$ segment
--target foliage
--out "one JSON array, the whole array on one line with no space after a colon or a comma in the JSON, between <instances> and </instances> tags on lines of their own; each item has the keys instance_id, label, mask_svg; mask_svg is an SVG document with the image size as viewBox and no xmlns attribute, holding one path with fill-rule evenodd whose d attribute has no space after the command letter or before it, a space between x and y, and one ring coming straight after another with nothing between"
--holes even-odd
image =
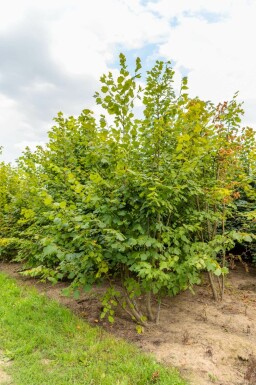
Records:
<instances>
[{"instance_id":1,"label":"foliage","mask_svg":"<svg viewBox=\"0 0 256 385\"><path fill-rule=\"evenodd\" d=\"M0 238L0 260L5 259L12 259L17 253L20 247L20 239L14 238Z\"/></svg>"},{"instance_id":2,"label":"foliage","mask_svg":"<svg viewBox=\"0 0 256 385\"><path fill-rule=\"evenodd\" d=\"M175 91L173 70L170 63L157 62L147 74L145 84L140 80L141 61L137 58L134 74L129 74L125 56L120 54L120 74L116 77L111 73L101 76L102 89L94 95L96 102L103 110L98 120L91 110L83 110L80 116L65 118L61 112L55 119L56 124L49 133L49 141L45 148L39 147L33 154L28 148L19 160L17 168L1 164L0 198L3 203L0 215L2 236L19 236L23 241L16 259L27 263L27 274L40 275L53 281L66 278L72 280L72 289L77 296L77 287L82 286L88 291L94 283L109 282L109 288L103 300L103 313L112 323L116 306L121 306L140 326L146 326L149 320L158 322L162 295L174 295L200 282L201 270L207 270L215 299L222 298L224 291L224 276L228 273L226 255L238 239L252 243L255 220L254 211L247 208L241 213L241 197L253 206L255 199L255 134L251 128L241 129L242 104L237 101L237 94L229 101L216 105L188 96L187 78L182 80L179 92ZM158 304L155 314L152 308L153 298ZM139 303L138 298L145 295L145 305ZM235 223L239 213L241 219L238 227Z\"/></svg>"}]
</instances>

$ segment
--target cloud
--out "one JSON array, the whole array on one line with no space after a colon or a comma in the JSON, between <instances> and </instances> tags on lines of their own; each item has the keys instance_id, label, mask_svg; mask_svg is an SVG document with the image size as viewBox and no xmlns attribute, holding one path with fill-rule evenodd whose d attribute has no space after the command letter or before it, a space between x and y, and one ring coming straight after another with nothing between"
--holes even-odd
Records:
<instances>
[{"instance_id":1,"label":"cloud","mask_svg":"<svg viewBox=\"0 0 256 385\"><path fill-rule=\"evenodd\" d=\"M155 4L151 4L150 8L158 12L159 17L170 20L174 13L177 20L177 25L171 29L170 34L164 43L159 44L158 55L174 59L176 71L182 71L182 66L187 67L188 72L190 91L193 96L197 95L202 98L216 101L230 99L236 91L240 90L240 99L245 101L244 105L246 112L245 123L255 124L256 117L252 110L252 100L255 94L256 84L256 78L253 74L256 66L256 58L253 48L253 37L256 33L255 17L256 13L256 3L251 1L223 1L218 0L213 2L200 0L193 1L193 10L188 1L179 1L172 7L168 7L169 1L163 0ZM215 15L215 21L212 20L212 15Z\"/></svg>"},{"instance_id":2,"label":"cloud","mask_svg":"<svg viewBox=\"0 0 256 385\"><path fill-rule=\"evenodd\" d=\"M256 79L253 74L256 63L253 47L253 37L256 32L254 17L256 13L256 3L252 0L195 0L191 1L149 0L96 0L92 1L76 0L37 0L9 0L0 12L0 144L5 146L5 159L11 160L20 154L20 148L26 143L33 143L45 141L54 116L61 110L67 115L76 115L84 108L93 108L94 103L93 94L99 87L98 79L102 73L111 70L116 71L118 52L127 52L129 65L137 56L141 56L147 70L157 58L172 60L179 80L181 75L188 74L191 93L205 99L221 100L230 99L235 91L240 90L240 97L244 100L247 113L245 120L247 124L254 124L256 120L254 105L256 84Z\"/></svg>"},{"instance_id":3,"label":"cloud","mask_svg":"<svg viewBox=\"0 0 256 385\"><path fill-rule=\"evenodd\" d=\"M12 99L7 97L3 94L0 94L0 124L1 140L0 145L5 144L5 160L12 161L16 152L15 145L16 141L22 140L24 136L28 134L27 128L24 123L25 116L19 111L17 103Z\"/></svg>"},{"instance_id":4,"label":"cloud","mask_svg":"<svg viewBox=\"0 0 256 385\"><path fill-rule=\"evenodd\" d=\"M21 2L10 0L0 16L0 54L2 59L0 63L0 90L5 97L15 101L8 119L5 115L5 121L0 125L1 143L6 149L4 158L8 159L19 154L16 143L26 143L29 135L31 141L41 141L46 139L46 132L50 127L52 118L61 109L66 115L77 114L85 107L92 107L94 103L93 94L99 87L98 80L101 74L107 71L116 64L115 60L120 50L134 48L138 49L149 42L156 43L168 32L168 23L163 23L136 0L110 0L106 2L95 0L89 4L81 0L74 2L67 0L53 2L48 0L35 2L30 0L25 0ZM10 126L15 134L7 140L6 127Z\"/></svg>"},{"instance_id":5,"label":"cloud","mask_svg":"<svg viewBox=\"0 0 256 385\"><path fill-rule=\"evenodd\" d=\"M56 61L69 72L82 73L87 72L92 73L96 76L102 74L102 69L107 70L112 61L114 61L119 49L139 49L150 42L151 44L159 42L169 31L169 27L167 22L163 23L144 7L140 5L139 0L111 0L107 1L95 0L87 8L84 1L78 1L71 12L67 13L60 19L54 23L54 27L51 31L51 52Z\"/></svg>"},{"instance_id":6,"label":"cloud","mask_svg":"<svg viewBox=\"0 0 256 385\"><path fill-rule=\"evenodd\" d=\"M43 23L26 19L15 28L0 35L0 50L1 54L0 69L0 84L2 96L0 100L1 115L0 126L1 142L4 146L5 159L9 160L18 155L20 146L16 146L16 142L39 141L46 140L46 134L51 125L52 119L58 111L62 110L68 115L77 114L86 106L92 103L92 96L98 84L92 74L69 74L62 70L52 59L48 45L47 29ZM8 136L11 130L12 135Z\"/></svg>"}]
</instances>

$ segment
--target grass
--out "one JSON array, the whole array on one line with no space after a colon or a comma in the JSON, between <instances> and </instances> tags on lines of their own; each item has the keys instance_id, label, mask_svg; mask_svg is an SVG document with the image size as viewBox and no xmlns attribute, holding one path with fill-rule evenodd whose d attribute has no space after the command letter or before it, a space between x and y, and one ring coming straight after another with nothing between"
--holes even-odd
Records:
<instances>
[{"instance_id":1,"label":"grass","mask_svg":"<svg viewBox=\"0 0 256 385\"><path fill-rule=\"evenodd\" d=\"M0 272L0 349L6 358L13 361L6 369L11 376L15 385L147 385L155 384L164 385L186 385L185 381L180 378L177 371L160 365L150 356L140 353L138 349L124 341L113 338L98 327L91 327L76 316L72 312L37 292L36 290L18 286L15 281Z\"/></svg>"}]
</instances>

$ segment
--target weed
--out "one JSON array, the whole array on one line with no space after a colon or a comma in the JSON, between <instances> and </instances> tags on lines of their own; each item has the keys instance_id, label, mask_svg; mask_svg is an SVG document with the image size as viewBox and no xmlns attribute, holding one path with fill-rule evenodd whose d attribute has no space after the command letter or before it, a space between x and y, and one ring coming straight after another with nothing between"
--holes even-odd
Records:
<instances>
[{"instance_id":1,"label":"weed","mask_svg":"<svg viewBox=\"0 0 256 385\"><path fill-rule=\"evenodd\" d=\"M218 381L218 377L216 375L209 373L208 374L209 379L212 383L216 383Z\"/></svg>"}]
</instances>

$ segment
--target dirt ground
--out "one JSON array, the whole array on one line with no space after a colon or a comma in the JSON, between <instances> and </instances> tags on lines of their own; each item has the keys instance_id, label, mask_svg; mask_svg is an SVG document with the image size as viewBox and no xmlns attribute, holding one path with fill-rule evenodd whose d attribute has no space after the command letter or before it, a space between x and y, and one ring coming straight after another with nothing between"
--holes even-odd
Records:
<instances>
[{"instance_id":1,"label":"dirt ground","mask_svg":"<svg viewBox=\"0 0 256 385\"><path fill-rule=\"evenodd\" d=\"M5 272L27 285L35 285L42 292L70 308L77 314L92 324L101 326L112 334L133 342L144 351L152 353L157 359L165 364L177 367L183 377L189 380L192 385L256 385L256 267L250 267L247 273L241 264L229 273L226 285L226 295L223 302L217 303L213 301L211 291L207 281L203 284L195 288L195 295L188 291L184 292L173 298L165 298L159 326L153 326L142 334L138 334L133 323L123 314L118 314L113 326L100 319L101 304L98 296L103 289L95 289L77 300L65 297L60 293L67 284L61 283L54 286L46 283L40 283L34 279L22 278L18 273L20 265L0 263L0 270ZM0 385L1 383L1 370L0 372Z\"/></svg>"},{"instance_id":2,"label":"dirt ground","mask_svg":"<svg viewBox=\"0 0 256 385\"><path fill-rule=\"evenodd\" d=\"M5 360L4 356L0 350L0 385L11 385L12 383L11 378L5 371L9 364L9 362Z\"/></svg>"}]
</instances>

